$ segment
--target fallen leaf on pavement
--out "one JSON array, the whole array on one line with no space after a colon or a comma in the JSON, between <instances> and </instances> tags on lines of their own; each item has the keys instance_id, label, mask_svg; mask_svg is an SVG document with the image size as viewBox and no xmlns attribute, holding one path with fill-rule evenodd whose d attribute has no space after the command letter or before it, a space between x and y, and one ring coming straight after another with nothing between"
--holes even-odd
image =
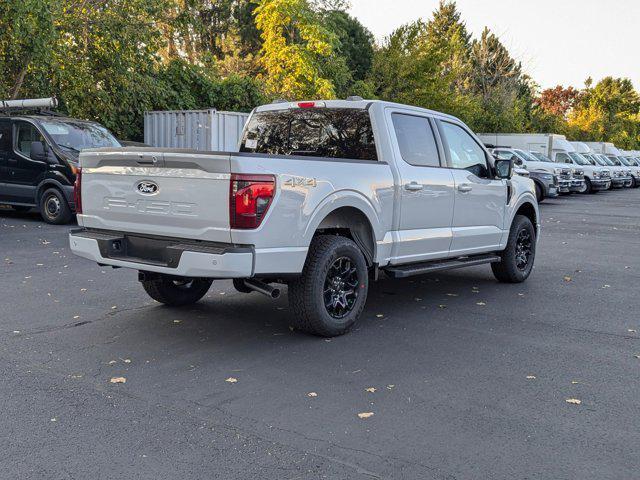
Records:
<instances>
[{"instance_id":1,"label":"fallen leaf on pavement","mask_svg":"<svg viewBox=\"0 0 640 480\"><path fill-rule=\"evenodd\" d=\"M484 306L487 304L484 302L477 302L477 305L480 306Z\"/></svg>"},{"instance_id":2,"label":"fallen leaf on pavement","mask_svg":"<svg viewBox=\"0 0 640 480\"><path fill-rule=\"evenodd\" d=\"M388 384L386 388L390 390L394 388L396 386L392 384L389 385Z\"/></svg>"},{"instance_id":3,"label":"fallen leaf on pavement","mask_svg":"<svg viewBox=\"0 0 640 480\"><path fill-rule=\"evenodd\" d=\"M316 397L319 395L315 392L310 392L306 395L309 397Z\"/></svg>"},{"instance_id":4,"label":"fallen leaf on pavement","mask_svg":"<svg viewBox=\"0 0 640 480\"><path fill-rule=\"evenodd\" d=\"M358 413L358 417L361 419L366 419L371 417L375 414L372 412L365 412L361 413Z\"/></svg>"},{"instance_id":5,"label":"fallen leaf on pavement","mask_svg":"<svg viewBox=\"0 0 640 480\"><path fill-rule=\"evenodd\" d=\"M364 390L370 393L374 393L376 392L376 388L374 387L369 387Z\"/></svg>"},{"instance_id":6,"label":"fallen leaf on pavement","mask_svg":"<svg viewBox=\"0 0 640 480\"><path fill-rule=\"evenodd\" d=\"M572 398L568 398L570 399L566 399L566 402L570 404L579 405L581 405L582 401L578 399Z\"/></svg>"},{"instance_id":7,"label":"fallen leaf on pavement","mask_svg":"<svg viewBox=\"0 0 640 480\"><path fill-rule=\"evenodd\" d=\"M110 379L110 383L117 384L122 384L126 383L126 378L124 377L114 377Z\"/></svg>"},{"instance_id":8,"label":"fallen leaf on pavement","mask_svg":"<svg viewBox=\"0 0 640 480\"><path fill-rule=\"evenodd\" d=\"M564 276L563 278L565 282L570 282L572 281L572 277L568 276Z\"/></svg>"},{"instance_id":9,"label":"fallen leaf on pavement","mask_svg":"<svg viewBox=\"0 0 640 480\"><path fill-rule=\"evenodd\" d=\"M238 380L237 379L233 377L230 377L225 380L228 383L237 383Z\"/></svg>"},{"instance_id":10,"label":"fallen leaf on pavement","mask_svg":"<svg viewBox=\"0 0 640 480\"><path fill-rule=\"evenodd\" d=\"M534 375L530 375L526 376L526 378L532 380L538 378Z\"/></svg>"}]
</instances>

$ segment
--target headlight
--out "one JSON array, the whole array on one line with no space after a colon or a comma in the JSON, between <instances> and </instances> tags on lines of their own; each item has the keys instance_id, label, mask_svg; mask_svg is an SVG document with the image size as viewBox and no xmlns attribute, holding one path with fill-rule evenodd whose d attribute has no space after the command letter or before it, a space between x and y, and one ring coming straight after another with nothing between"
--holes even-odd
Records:
<instances>
[{"instance_id":1,"label":"headlight","mask_svg":"<svg viewBox=\"0 0 640 480\"><path fill-rule=\"evenodd\" d=\"M560 168L555 168L554 171L555 174L560 174L562 173L562 169Z\"/></svg>"},{"instance_id":2,"label":"headlight","mask_svg":"<svg viewBox=\"0 0 640 480\"><path fill-rule=\"evenodd\" d=\"M581 176L585 175L584 174L584 171L580 169L574 169L574 175Z\"/></svg>"},{"instance_id":3,"label":"headlight","mask_svg":"<svg viewBox=\"0 0 640 480\"><path fill-rule=\"evenodd\" d=\"M593 178L600 178L601 174L601 173L597 171L593 171Z\"/></svg>"}]
</instances>

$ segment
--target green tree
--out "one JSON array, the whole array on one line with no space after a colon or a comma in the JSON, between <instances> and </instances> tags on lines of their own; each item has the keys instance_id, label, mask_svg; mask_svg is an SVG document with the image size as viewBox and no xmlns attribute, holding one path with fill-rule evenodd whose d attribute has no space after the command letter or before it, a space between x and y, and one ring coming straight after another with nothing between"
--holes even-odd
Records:
<instances>
[{"instance_id":1,"label":"green tree","mask_svg":"<svg viewBox=\"0 0 640 480\"><path fill-rule=\"evenodd\" d=\"M426 27L429 40L441 58L440 66L442 74L449 78L451 88L461 95L468 93L471 70L471 36L468 32L465 24L462 20L455 2L447 0L440 0L438 8L433 12L433 16L427 23Z\"/></svg>"},{"instance_id":2,"label":"green tree","mask_svg":"<svg viewBox=\"0 0 640 480\"><path fill-rule=\"evenodd\" d=\"M54 8L57 3L47 0L1 0L0 5L0 98L17 98L29 90L35 94L46 95L47 85L45 79L51 64L52 51L56 40L56 33L53 27Z\"/></svg>"},{"instance_id":3,"label":"green tree","mask_svg":"<svg viewBox=\"0 0 640 480\"><path fill-rule=\"evenodd\" d=\"M446 71L444 65L447 58L447 52L431 40L428 30L428 24L420 20L401 27L390 35L376 52L370 81L374 83L376 96L382 99L415 105L446 112L465 119L473 118L476 105L474 98L469 95L459 93L451 86L453 81L451 72Z\"/></svg>"},{"instance_id":4,"label":"green tree","mask_svg":"<svg viewBox=\"0 0 640 480\"><path fill-rule=\"evenodd\" d=\"M373 34L356 19L344 11L338 10L330 10L323 15L328 29L333 32L337 40L335 48L335 54L345 58L346 64L354 81L365 80L370 71L373 60L373 51L374 39Z\"/></svg>"},{"instance_id":5,"label":"green tree","mask_svg":"<svg viewBox=\"0 0 640 480\"><path fill-rule=\"evenodd\" d=\"M500 42L499 38L485 27L480 38L473 41L471 49L471 91L478 96L482 107L481 115L472 122L475 128L482 131L497 132L503 131L514 132L524 131L526 122L526 116L520 96L528 91L524 88L526 80L523 76L520 64L513 59L504 45Z\"/></svg>"},{"instance_id":6,"label":"green tree","mask_svg":"<svg viewBox=\"0 0 640 480\"><path fill-rule=\"evenodd\" d=\"M64 107L72 116L98 120L123 138L137 138L141 136L143 112L149 108L161 93L156 78L160 60L158 53L163 44L162 33L157 21L166 5L162 1L140 0L111 0L107 2L88 2L76 0L62 0L62 12L54 21L60 40L55 47L53 77L54 87L59 93Z\"/></svg>"},{"instance_id":7,"label":"green tree","mask_svg":"<svg viewBox=\"0 0 640 480\"><path fill-rule=\"evenodd\" d=\"M260 0L255 12L256 25L260 31L263 42L262 49L262 63L265 73L263 77L270 95L294 99L305 98L332 98L335 94L334 88L330 80L323 75L323 63L332 55L334 38L322 24L318 13L314 11L306 0Z\"/></svg>"},{"instance_id":8,"label":"green tree","mask_svg":"<svg viewBox=\"0 0 640 480\"><path fill-rule=\"evenodd\" d=\"M607 77L598 82L592 89L590 79L586 84L585 88L578 97L573 110L568 117L568 129L576 138L599 141L612 141L622 148L631 149L636 149L640 147L640 98L630 79Z\"/></svg>"}]
</instances>

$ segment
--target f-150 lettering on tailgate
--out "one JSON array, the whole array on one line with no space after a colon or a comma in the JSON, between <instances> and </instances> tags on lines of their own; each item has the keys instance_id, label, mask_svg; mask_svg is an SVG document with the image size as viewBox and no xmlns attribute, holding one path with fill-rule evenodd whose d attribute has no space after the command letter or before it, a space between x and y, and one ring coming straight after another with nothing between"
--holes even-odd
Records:
<instances>
[{"instance_id":1,"label":"f-150 lettering on tailgate","mask_svg":"<svg viewBox=\"0 0 640 480\"><path fill-rule=\"evenodd\" d=\"M106 210L127 210L150 214L161 215L197 216L197 205L193 203L175 202L171 202L141 199L131 202L124 198L109 197L105 197L103 207Z\"/></svg>"}]
</instances>

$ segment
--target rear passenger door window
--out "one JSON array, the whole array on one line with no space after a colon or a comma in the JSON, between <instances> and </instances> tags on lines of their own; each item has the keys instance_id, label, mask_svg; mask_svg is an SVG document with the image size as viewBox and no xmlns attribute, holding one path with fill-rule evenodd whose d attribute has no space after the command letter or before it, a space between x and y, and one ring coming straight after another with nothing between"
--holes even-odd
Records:
<instances>
[{"instance_id":1,"label":"rear passenger door window","mask_svg":"<svg viewBox=\"0 0 640 480\"><path fill-rule=\"evenodd\" d=\"M441 123L451 159L452 168L466 170L481 178L490 178L490 173L485 152L467 131L458 125L443 121Z\"/></svg>"},{"instance_id":2,"label":"rear passenger door window","mask_svg":"<svg viewBox=\"0 0 640 480\"><path fill-rule=\"evenodd\" d=\"M437 144L435 138L433 129L428 118L398 113L394 113L392 116L393 125L402 159L407 163L414 166L431 167L441 167Z\"/></svg>"}]
</instances>

